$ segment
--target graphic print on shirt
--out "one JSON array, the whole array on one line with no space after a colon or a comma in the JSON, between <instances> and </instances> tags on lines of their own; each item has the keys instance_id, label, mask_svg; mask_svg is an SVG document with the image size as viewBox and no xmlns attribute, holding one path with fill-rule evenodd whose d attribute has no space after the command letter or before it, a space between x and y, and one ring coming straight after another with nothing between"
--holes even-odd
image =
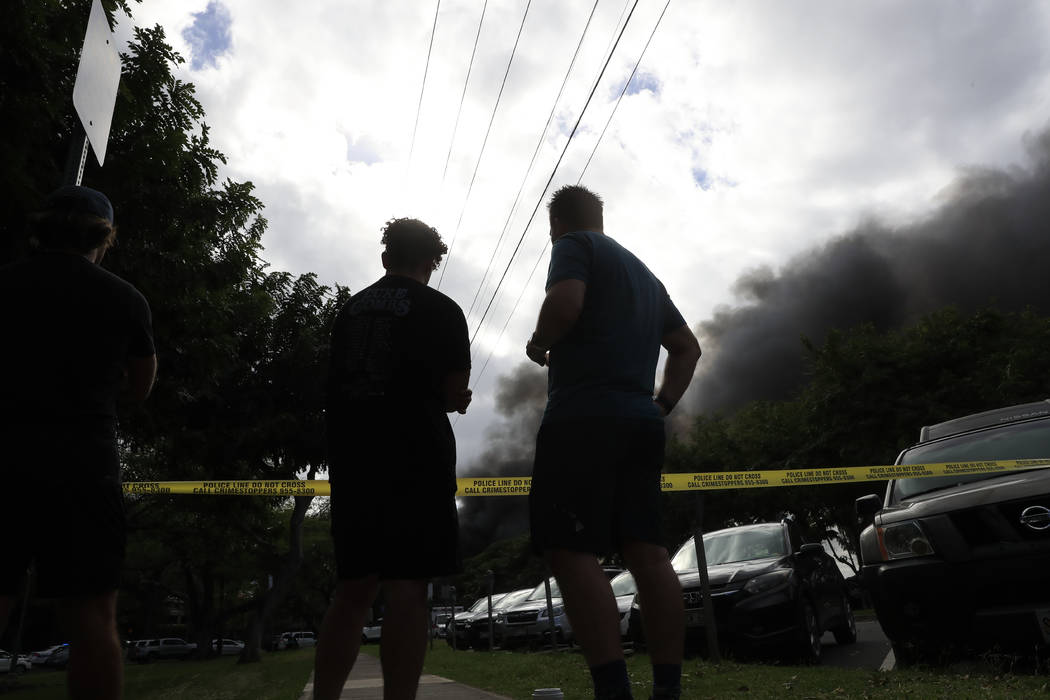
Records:
<instances>
[{"instance_id":1,"label":"graphic print on shirt","mask_svg":"<svg viewBox=\"0 0 1050 700\"><path fill-rule=\"evenodd\" d=\"M346 358L348 375L354 378L348 387L347 398L354 399L385 397L395 371L392 361L394 355L392 338L394 324L411 311L412 303L406 288L372 288L362 292L359 298L354 300L349 310L351 321L348 328Z\"/></svg>"}]
</instances>

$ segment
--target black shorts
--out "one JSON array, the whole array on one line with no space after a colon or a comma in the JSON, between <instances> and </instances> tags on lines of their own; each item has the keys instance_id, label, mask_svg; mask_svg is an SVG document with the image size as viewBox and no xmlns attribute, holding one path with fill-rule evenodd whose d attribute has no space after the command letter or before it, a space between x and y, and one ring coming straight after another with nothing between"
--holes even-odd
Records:
<instances>
[{"instance_id":1,"label":"black shorts","mask_svg":"<svg viewBox=\"0 0 1050 700\"><path fill-rule=\"evenodd\" d=\"M382 579L428 579L459 573L463 568L458 535L458 514L454 496L455 484L427 485L408 479L398 479L398 469L389 469L390 480L380 485L370 481L333 478L331 501L331 532L333 537L338 579L345 580L375 575Z\"/></svg>"},{"instance_id":2,"label":"black shorts","mask_svg":"<svg viewBox=\"0 0 1050 700\"><path fill-rule=\"evenodd\" d=\"M619 551L625 539L661 545L660 487L665 445L663 421L620 418L593 418L543 424L538 434L531 492L529 498L531 535L534 548L540 554L549 549L563 549L604 555Z\"/></svg>"},{"instance_id":3,"label":"black shorts","mask_svg":"<svg viewBox=\"0 0 1050 700\"><path fill-rule=\"evenodd\" d=\"M35 564L36 595L47 598L87 596L109 593L118 589L126 544L126 526L123 494L120 483L115 478L73 484L68 482L47 486L38 493L9 494L0 510L0 530L3 534L3 554L0 558L0 595L14 595L20 588L25 572L31 562Z\"/></svg>"}]
</instances>

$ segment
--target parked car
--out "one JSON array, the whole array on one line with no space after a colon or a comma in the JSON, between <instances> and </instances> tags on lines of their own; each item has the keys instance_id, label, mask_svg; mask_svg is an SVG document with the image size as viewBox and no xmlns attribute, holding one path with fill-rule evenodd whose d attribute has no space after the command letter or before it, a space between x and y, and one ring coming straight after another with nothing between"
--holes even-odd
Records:
<instances>
[{"instance_id":1,"label":"parked car","mask_svg":"<svg viewBox=\"0 0 1050 700\"><path fill-rule=\"evenodd\" d=\"M279 651L287 648L287 641L285 638L284 634L275 634L270 637L269 648L270 651Z\"/></svg>"},{"instance_id":2,"label":"parked car","mask_svg":"<svg viewBox=\"0 0 1050 700\"><path fill-rule=\"evenodd\" d=\"M196 643L190 643L180 638L160 638L154 639L138 640L134 646L129 647L129 658L143 663L162 659L185 658L192 654L197 648Z\"/></svg>"},{"instance_id":3,"label":"parked car","mask_svg":"<svg viewBox=\"0 0 1050 700\"><path fill-rule=\"evenodd\" d=\"M480 598L469 608L465 611L457 614L454 620L455 634L452 634L452 620L447 621L443 635L450 647L455 639L455 647L463 649L470 647L470 629L474 619L480 615L483 615L487 625L487 617L489 598L485 596ZM499 602L508 593L497 593L492 596L493 609L497 606Z\"/></svg>"},{"instance_id":4,"label":"parked car","mask_svg":"<svg viewBox=\"0 0 1050 700\"><path fill-rule=\"evenodd\" d=\"M553 626L556 641L560 643L570 643L573 639L572 627L565 610L559 586L552 576L549 580L553 619L553 625L548 617L546 587L544 583L538 584L523 601L497 615L495 633L502 646L506 647L524 644L533 644L549 638Z\"/></svg>"},{"instance_id":5,"label":"parked car","mask_svg":"<svg viewBox=\"0 0 1050 700\"><path fill-rule=\"evenodd\" d=\"M798 527L791 520L778 523L761 523L724 529L705 534L703 540L711 598L720 648L742 654L772 652L779 656L814 663L819 661L822 653L821 639L825 631L831 630L839 644L849 644L856 640L855 620L844 580L835 561L819 543L805 543ZM694 541L691 537L673 556L672 565L678 574L685 606L687 635L691 642L705 643L705 617ZM639 604L636 600L632 609L631 636L637 642L644 643Z\"/></svg>"},{"instance_id":6,"label":"parked car","mask_svg":"<svg viewBox=\"0 0 1050 700\"><path fill-rule=\"evenodd\" d=\"M12 655L8 652L0 649L0 673L9 673L12 669ZM14 662L14 667L16 672L27 672L32 668L32 664L28 657L24 655L19 655L16 662Z\"/></svg>"},{"instance_id":7,"label":"parked car","mask_svg":"<svg viewBox=\"0 0 1050 700\"><path fill-rule=\"evenodd\" d=\"M879 623L892 644L898 665L950 655L953 650L1000 648L1026 650L1050 648L1050 468L1050 404L1050 400L984 412L921 428L919 442L900 453L896 464L970 463L994 460L1032 460L1033 470L907 478L889 481L884 496L869 495L857 500L857 513L868 525L860 535L861 574L872 599Z\"/></svg>"},{"instance_id":8,"label":"parked car","mask_svg":"<svg viewBox=\"0 0 1050 700\"><path fill-rule=\"evenodd\" d=\"M372 642L378 642L381 640L382 626L382 617L371 624L366 624L362 630L362 644L366 644Z\"/></svg>"},{"instance_id":9,"label":"parked car","mask_svg":"<svg viewBox=\"0 0 1050 700\"><path fill-rule=\"evenodd\" d=\"M285 648L292 649L314 647L316 644L316 636L313 632L305 631L299 631L297 632L285 632L282 636L284 640Z\"/></svg>"},{"instance_id":10,"label":"parked car","mask_svg":"<svg viewBox=\"0 0 1050 700\"><path fill-rule=\"evenodd\" d=\"M246 645L243 641L222 638L221 655L236 655L241 653ZM216 652L220 652L219 643L220 639L212 639L212 650Z\"/></svg>"},{"instance_id":11,"label":"parked car","mask_svg":"<svg viewBox=\"0 0 1050 700\"><path fill-rule=\"evenodd\" d=\"M28 658L31 664L37 666L43 666L51 655L64 647L68 647L68 644L58 644L39 651L35 651L28 655Z\"/></svg>"},{"instance_id":12,"label":"parked car","mask_svg":"<svg viewBox=\"0 0 1050 700\"><path fill-rule=\"evenodd\" d=\"M635 581L631 573L626 570L614 577L610 582L617 604L620 617L620 631L621 639L628 640L630 632L630 614L637 595L637 591Z\"/></svg>"},{"instance_id":13,"label":"parked car","mask_svg":"<svg viewBox=\"0 0 1050 700\"><path fill-rule=\"evenodd\" d=\"M71 650L70 644L64 644L48 656L42 665L47 667L56 668L65 668L68 663Z\"/></svg>"},{"instance_id":14,"label":"parked car","mask_svg":"<svg viewBox=\"0 0 1050 700\"><path fill-rule=\"evenodd\" d=\"M471 619L467 632L470 642L470 646L475 649L487 649L489 645L489 624L490 616L486 607ZM501 615L524 600L533 592L534 588L525 588L508 593L502 596L498 603L494 603L492 614L493 629L496 636L497 645L500 641L497 622L501 619Z\"/></svg>"}]
</instances>

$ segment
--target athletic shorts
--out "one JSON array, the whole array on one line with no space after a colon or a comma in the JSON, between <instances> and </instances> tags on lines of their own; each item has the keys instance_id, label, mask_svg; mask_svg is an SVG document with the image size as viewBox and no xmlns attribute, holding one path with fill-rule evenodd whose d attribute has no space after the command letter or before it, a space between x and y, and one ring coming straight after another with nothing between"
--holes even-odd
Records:
<instances>
[{"instance_id":1,"label":"athletic shorts","mask_svg":"<svg viewBox=\"0 0 1050 700\"><path fill-rule=\"evenodd\" d=\"M38 596L46 598L78 597L108 593L118 589L126 544L126 527L123 495L120 483L114 479L75 483L56 483L33 493L9 493L0 512L0 531L3 535L3 554L0 558L0 595L12 595L18 593L30 562L35 565L35 589Z\"/></svg>"},{"instance_id":2,"label":"athletic shorts","mask_svg":"<svg viewBox=\"0 0 1050 700\"><path fill-rule=\"evenodd\" d=\"M531 492L529 499L531 536L534 549L540 554L549 549L561 549L605 555L620 551L623 542L629 539L661 545L660 487L665 445L663 421L621 418L590 418L542 424L538 434Z\"/></svg>"},{"instance_id":3,"label":"athletic shorts","mask_svg":"<svg viewBox=\"0 0 1050 700\"><path fill-rule=\"evenodd\" d=\"M462 568L458 531L458 515L454 495L455 487L431 488L408 479L398 480L398 469L386 468L391 479L381 485L353 479L333 479L331 501L331 532L333 537L338 579L346 580L376 575L381 579L429 579L459 573Z\"/></svg>"}]
</instances>

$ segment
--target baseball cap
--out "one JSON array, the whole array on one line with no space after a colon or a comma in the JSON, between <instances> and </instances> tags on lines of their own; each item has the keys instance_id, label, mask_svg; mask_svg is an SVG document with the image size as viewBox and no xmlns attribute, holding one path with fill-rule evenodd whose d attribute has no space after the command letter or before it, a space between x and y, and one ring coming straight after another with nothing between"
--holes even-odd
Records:
<instances>
[{"instance_id":1,"label":"baseball cap","mask_svg":"<svg viewBox=\"0 0 1050 700\"><path fill-rule=\"evenodd\" d=\"M52 192L44 201L44 211L95 216L105 219L112 223L114 219L113 207L108 198L102 192L83 186L66 185Z\"/></svg>"}]
</instances>

